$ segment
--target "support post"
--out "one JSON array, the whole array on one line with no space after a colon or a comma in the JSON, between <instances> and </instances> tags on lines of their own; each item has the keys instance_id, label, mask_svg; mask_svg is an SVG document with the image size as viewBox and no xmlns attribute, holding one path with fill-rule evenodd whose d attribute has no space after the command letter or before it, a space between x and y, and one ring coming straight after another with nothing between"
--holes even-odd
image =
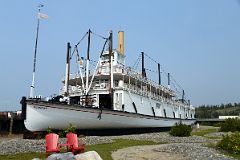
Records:
<instances>
[{"instance_id":1,"label":"support post","mask_svg":"<svg viewBox=\"0 0 240 160\"><path fill-rule=\"evenodd\" d=\"M10 113L11 118L10 116L10 122L9 133L10 137L12 135L13 125L14 118L14 114L15 113L11 112Z\"/></svg>"},{"instance_id":2,"label":"support post","mask_svg":"<svg viewBox=\"0 0 240 160\"><path fill-rule=\"evenodd\" d=\"M159 81L159 85L161 85L161 75L160 64L158 62L158 75Z\"/></svg>"},{"instance_id":3,"label":"support post","mask_svg":"<svg viewBox=\"0 0 240 160\"><path fill-rule=\"evenodd\" d=\"M109 94L111 102L111 108L115 107L113 105L113 67L112 60L113 62L112 48L113 44L112 43L112 31L110 31L109 40L109 63L110 75L109 73L110 77L110 81Z\"/></svg>"},{"instance_id":4,"label":"support post","mask_svg":"<svg viewBox=\"0 0 240 160\"><path fill-rule=\"evenodd\" d=\"M69 42L67 44L67 49L66 64L66 68L65 83L65 88L64 95L67 96L69 95L68 87L69 83L70 71L70 58L71 46Z\"/></svg>"},{"instance_id":5,"label":"support post","mask_svg":"<svg viewBox=\"0 0 240 160\"><path fill-rule=\"evenodd\" d=\"M87 55L86 70L86 87L85 94L87 94L87 89L89 86L88 87L89 75L89 67L90 53L90 39L91 31L89 28L88 35L88 42Z\"/></svg>"},{"instance_id":6,"label":"support post","mask_svg":"<svg viewBox=\"0 0 240 160\"><path fill-rule=\"evenodd\" d=\"M144 52L141 52L142 58L142 76L143 78L146 77L146 73L144 65Z\"/></svg>"},{"instance_id":7,"label":"support post","mask_svg":"<svg viewBox=\"0 0 240 160\"><path fill-rule=\"evenodd\" d=\"M185 97L185 91L183 89L182 96L182 103L184 103L185 99L184 101Z\"/></svg>"},{"instance_id":8,"label":"support post","mask_svg":"<svg viewBox=\"0 0 240 160\"><path fill-rule=\"evenodd\" d=\"M113 57L112 56L112 31L110 31L109 42L109 62L110 76L110 84L109 93L112 93L113 83L113 74L112 61Z\"/></svg>"},{"instance_id":9,"label":"support post","mask_svg":"<svg viewBox=\"0 0 240 160\"><path fill-rule=\"evenodd\" d=\"M168 73L168 87L170 90L170 73Z\"/></svg>"}]
</instances>

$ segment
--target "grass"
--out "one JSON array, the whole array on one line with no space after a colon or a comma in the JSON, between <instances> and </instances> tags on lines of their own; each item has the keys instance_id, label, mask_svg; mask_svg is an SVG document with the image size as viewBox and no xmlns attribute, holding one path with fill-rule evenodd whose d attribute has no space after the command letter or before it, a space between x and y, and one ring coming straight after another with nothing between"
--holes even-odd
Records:
<instances>
[{"instance_id":1,"label":"grass","mask_svg":"<svg viewBox=\"0 0 240 160\"><path fill-rule=\"evenodd\" d=\"M206 134L218 132L219 130L219 128L206 128L200 129L202 128L198 129L197 129L192 132L191 135L202 136L206 138L213 139L217 139L219 140L223 138L218 136L214 137L206 136L208 135ZM208 142L210 143L205 144L206 147L213 148L220 151L223 154L230 157L237 158L235 159L240 159L240 155L231 154L226 151L223 150L217 147L215 143Z\"/></svg>"},{"instance_id":2,"label":"grass","mask_svg":"<svg viewBox=\"0 0 240 160\"><path fill-rule=\"evenodd\" d=\"M119 139L115 139L113 143L101 144L85 146L85 151L89 151L94 150L100 155L102 159L107 160L112 160L111 154L112 152L117 150L120 149L133 146L146 145L152 145L161 144L156 142L150 141L135 140ZM10 155L0 155L0 160L18 160L22 159L26 160L30 160L34 158L38 158L43 159L45 158L45 153L18 153L20 154Z\"/></svg>"},{"instance_id":3,"label":"grass","mask_svg":"<svg viewBox=\"0 0 240 160\"><path fill-rule=\"evenodd\" d=\"M220 149L219 149L215 147L215 149L217 149L223 154L229 157L235 158L236 159L240 159L240 155L232 154L227 152L227 151Z\"/></svg>"},{"instance_id":4,"label":"grass","mask_svg":"<svg viewBox=\"0 0 240 160\"><path fill-rule=\"evenodd\" d=\"M217 128L211 128L207 129L197 129L193 131L192 131L191 135L201 136L206 137L208 138L209 137L205 136L206 134L218 132L219 129Z\"/></svg>"},{"instance_id":5,"label":"grass","mask_svg":"<svg viewBox=\"0 0 240 160\"><path fill-rule=\"evenodd\" d=\"M240 159L240 155L233 154L229 153L226 151L217 147L216 144L210 143L204 145L207 147L212 148L217 150L221 153L229 157L233 158Z\"/></svg>"},{"instance_id":6,"label":"grass","mask_svg":"<svg viewBox=\"0 0 240 160\"><path fill-rule=\"evenodd\" d=\"M19 154L4 155L0 155L0 160L32 160L33 158L37 158L44 159L45 157L45 153L17 153Z\"/></svg>"},{"instance_id":7,"label":"grass","mask_svg":"<svg viewBox=\"0 0 240 160\"><path fill-rule=\"evenodd\" d=\"M152 141L144 141L134 140L118 139L114 139L115 142L110 144L99 144L91 146L88 146L86 147L88 151L92 150L96 150L94 151L98 152L102 159L107 160L112 160L111 155L112 152L117 150L120 149L133 146L146 145L153 145L160 144Z\"/></svg>"}]
</instances>

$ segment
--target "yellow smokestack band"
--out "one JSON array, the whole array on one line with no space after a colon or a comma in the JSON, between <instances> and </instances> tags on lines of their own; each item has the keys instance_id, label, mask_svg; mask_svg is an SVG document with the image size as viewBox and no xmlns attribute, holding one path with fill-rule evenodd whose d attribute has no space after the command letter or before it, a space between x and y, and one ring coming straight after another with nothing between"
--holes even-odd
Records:
<instances>
[{"instance_id":1,"label":"yellow smokestack band","mask_svg":"<svg viewBox=\"0 0 240 160\"><path fill-rule=\"evenodd\" d=\"M123 56L124 52L124 31L119 31L118 34L118 41L119 47L119 51Z\"/></svg>"}]
</instances>

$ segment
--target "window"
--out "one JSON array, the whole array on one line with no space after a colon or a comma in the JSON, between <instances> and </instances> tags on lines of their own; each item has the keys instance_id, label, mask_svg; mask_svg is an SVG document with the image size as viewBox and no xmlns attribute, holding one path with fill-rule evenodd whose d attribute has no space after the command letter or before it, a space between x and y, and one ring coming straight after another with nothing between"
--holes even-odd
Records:
<instances>
[{"instance_id":1,"label":"window","mask_svg":"<svg viewBox=\"0 0 240 160\"><path fill-rule=\"evenodd\" d=\"M101 57L102 60L108 60L109 59L109 55L107 54L103 55Z\"/></svg>"}]
</instances>

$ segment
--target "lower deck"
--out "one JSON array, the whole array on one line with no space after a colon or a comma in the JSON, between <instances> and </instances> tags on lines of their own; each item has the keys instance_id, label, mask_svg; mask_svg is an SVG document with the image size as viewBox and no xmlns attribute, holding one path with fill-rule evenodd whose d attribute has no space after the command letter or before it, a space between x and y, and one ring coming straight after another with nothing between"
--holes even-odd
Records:
<instances>
[{"instance_id":1,"label":"lower deck","mask_svg":"<svg viewBox=\"0 0 240 160\"><path fill-rule=\"evenodd\" d=\"M177 102L173 100L161 98L157 99L148 95L143 95L139 93L130 90L122 89L115 89L112 94L105 92L96 90L92 90L88 96L78 96L70 97L70 102L75 102L69 104L78 104L84 106L89 106L95 108L101 108L113 110L118 111L123 111L131 113L137 113L150 116L169 118L191 119L195 118L195 111L193 107L188 104Z\"/></svg>"}]
</instances>

